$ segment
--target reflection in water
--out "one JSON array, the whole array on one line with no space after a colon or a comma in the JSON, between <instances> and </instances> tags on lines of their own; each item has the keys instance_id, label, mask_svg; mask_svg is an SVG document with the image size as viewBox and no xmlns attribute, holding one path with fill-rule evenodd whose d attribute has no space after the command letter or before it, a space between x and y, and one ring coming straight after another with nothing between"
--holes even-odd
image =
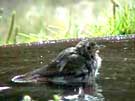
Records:
<instances>
[{"instance_id":1,"label":"reflection in water","mask_svg":"<svg viewBox=\"0 0 135 101\"><path fill-rule=\"evenodd\" d=\"M96 84L92 86L87 86L84 88L80 88L82 87L75 88L69 87L69 89L63 89L63 93L60 95L58 95L59 99L59 100L64 101L104 101L104 98L101 92L102 92L101 87L98 86L96 82Z\"/></svg>"},{"instance_id":2,"label":"reflection in water","mask_svg":"<svg viewBox=\"0 0 135 101\"><path fill-rule=\"evenodd\" d=\"M104 98L100 91L100 90L97 84L96 84L95 88L88 86L83 89L83 90L80 88L69 87L68 89L64 88L60 88L58 89L57 87L57 91L58 90L64 91L61 93L52 95L50 100L48 101L55 101L57 99L59 101L104 101ZM24 101L28 100L27 101L35 100L34 99L35 96L32 95L34 95L33 93L30 97L30 95L26 95L22 96L22 100ZM41 97L40 95L36 96L40 98ZM45 97L44 100L47 100ZM48 92L43 92L46 93Z\"/></svg>"},{"instance_id":3,"label":"reflection in water","mask_svg":"<svg viewBox=\"0 0 135 101\"><path fill-rule=\"evenodd\" d=\"M35 69L42 66L46 64L60 52L63 48L73 46L77 43L72 42L68 42L66 43L59 43L48 45L31 46L31 47L27 46L27 47L22 45L15 48L9 47L11 48L6 48L0 47L0 81L4 84L0 85L1 86L8 86L13 88L11 89L0 92L0 101L6 101L4 100L15 101L19 101L24 97L22 96L28 95L33 99L39 101L45 101L49 99L53 99L53 95L55 95L55 94L64 98L75 97L72 95L77 95L78 93L78 88L69 87L57 86L50 84L19 84L14 84L10 82L11 78L15 76L15 75L22 74ZM135 68L135 40L126 40L126 39L122 41L114 41L116 40L99 42L103 44L107 47L101 50L101 57L103 58L103 62L102 67L100 71L99 79L97 79L97 84L95 84L95 88L90 87L86 87L84 90L85 95L85 99L92 99L95 101L132 101L135 99L135 90L134 92L135 86L135 72L134 74ZM42 64L40 63L42 60ZM48 52L49 49L49 54Z\"/></svg>"},{"instance_id":4,"label":"reflection in water","mask_svg":"<svg viewBox=\"0 0 135 101\"><path fill-rule=\"evenodd\" d=\"M101 91L101 87L99 90L99 86L96 84L92 85L94 86L86 86L83 90L80 88L72 89L75 91L69 91L68 93L66 89L65 94L64 93L62 98L64 101L67 100L73 101L71 100L76 101L104 101L104 98L100 91Z\"/></svg>"}]
</instances>

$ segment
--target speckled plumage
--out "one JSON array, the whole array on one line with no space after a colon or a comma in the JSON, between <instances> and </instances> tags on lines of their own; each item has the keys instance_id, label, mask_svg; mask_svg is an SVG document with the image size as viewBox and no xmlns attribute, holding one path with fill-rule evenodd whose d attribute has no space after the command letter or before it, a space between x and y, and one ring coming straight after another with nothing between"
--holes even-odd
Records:
<instances>
[{"instance_id":1,"label":"speckled plumage","mask_svg":"<svg viewBox=\"0 0 135 101\"><path fill-rule=\"evenodd\" d=\"M99 68L101 63L101 59L98 54L97 44L95 42L91 42L88 40L82 40L74 47L70 47L66 49L59 53L57 57L50 62L50 64L44 66L31 72L29 72L23 75L17 76L12 79L13 82L19 83L36 82L51 82L59 84L79 83L84 82L91 82L87 80L92 79L96 77Z\"/></svg>"}]
</instances>

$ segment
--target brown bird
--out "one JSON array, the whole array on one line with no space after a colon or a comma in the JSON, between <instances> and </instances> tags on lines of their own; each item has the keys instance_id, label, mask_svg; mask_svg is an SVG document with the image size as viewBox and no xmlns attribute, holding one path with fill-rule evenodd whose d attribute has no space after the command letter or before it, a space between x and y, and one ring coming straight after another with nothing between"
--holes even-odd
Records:
<instances>
[{"instance_id":1,"label":"brown bird","mask_svg":"<svg viewBox=\"0 0 135 101\"><path fill-rule=\"evenodd\" d=\"M22 83L39 82L50 82L56 84L72 84L70 85L85 83L91 84L94 80L98 72L98 70L101 64L101 59L98 54L98 46L95 42L91 42L88 40L82 40L74 47L70 47L66 49L59 53L57 57L50 62L51 63L40 68L22 75L16 76L13 78L12 79L13 82L18 83Z\"/></svg>"}]
</instances>

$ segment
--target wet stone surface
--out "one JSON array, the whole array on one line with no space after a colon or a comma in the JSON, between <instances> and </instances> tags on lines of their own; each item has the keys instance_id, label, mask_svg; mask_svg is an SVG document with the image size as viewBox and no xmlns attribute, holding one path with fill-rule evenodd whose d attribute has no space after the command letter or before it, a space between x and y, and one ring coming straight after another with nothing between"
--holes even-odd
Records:
<instances>
[{"instance_id":1,"label":"wet stone surface","mask_svg":"<svg viewBox=\"0 0 135 101\"><path fill-rule=\"evenodd\" d=\"M32 99L40 101L48 101L48 99L53 99L53 95L55 94L59 94L61 96L66 96L73 95L77 94L78 90L78 88L68 87L69 88L62 86L57 86L49 84L15 84L11 82L11 78L17 75L22 74L40 67L48 63L55 57L56 57L59 52L67 47L73 46L80 40L76 41L73 41L69 40L71 41L57 42L53 42L50 44L21 45L13 46L4 46L0 47L0 86L3 87L12 87L9 89L5 90L0 90L0 101L20 101L25 95L29 95ZM105 45L106 47L100 50L100 56L102 57L103 61L102 66L100 70L100 74L98 79L97 80L96 88L88 87L87 86L85 90L86 98L89 101L90 99L93 101L104 101L102 100L109 101L134 101L135 97L135 75L134 71L135 71L135 38L131 38L127 37L129 38L124 38L124 40L119 38L119 40L114 39L110 40L97 40L96 39L97 43Z\"/></svg>"}]
</instances>

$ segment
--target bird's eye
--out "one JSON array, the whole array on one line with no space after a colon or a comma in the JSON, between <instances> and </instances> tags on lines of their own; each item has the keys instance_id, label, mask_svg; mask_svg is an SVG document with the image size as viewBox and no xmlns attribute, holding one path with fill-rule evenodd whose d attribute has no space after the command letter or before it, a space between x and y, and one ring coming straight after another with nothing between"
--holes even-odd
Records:
<instances>
[{"instance_id":1,"label":"bird's eye","mask_svg":"<svg viewBox=\"0 0 135 101\"><path fill-rule=\"evenodd\" d=\"M88 45L87 50L91 50L91 47L89 46Z\"/></svg>"}]
</instances>

